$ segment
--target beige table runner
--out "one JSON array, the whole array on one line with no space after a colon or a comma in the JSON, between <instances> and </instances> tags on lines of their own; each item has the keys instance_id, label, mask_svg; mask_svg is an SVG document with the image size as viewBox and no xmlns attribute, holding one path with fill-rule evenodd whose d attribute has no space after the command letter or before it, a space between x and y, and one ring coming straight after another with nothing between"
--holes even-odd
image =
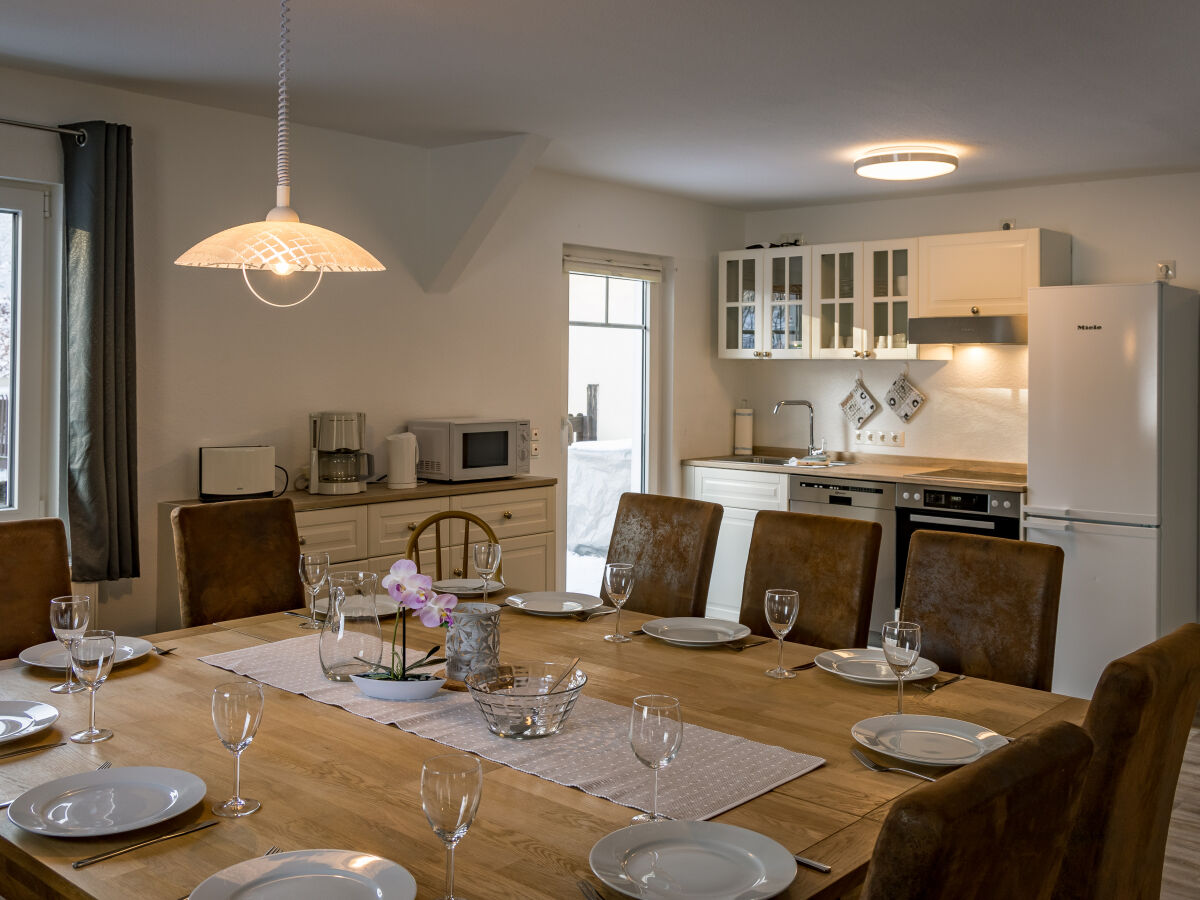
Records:
<instances>
[{"instance_id":1,"label":"beige table runner","mask_svg":"<svg viewBox=\"0 0 1200 900\"><path fill-rule=\"evenodd\" d=\"M414 702L379 701L363 696L353 684L328 682L323 676L318 659L319 634L202 657L203 662L403 730L510 767L641 811L649 808L653 773L636 759L628 743L630 709L582 694L559 735L522 741L491 735L473 699L466 693L442 691L429 700ZM706 820L823 765L823 759L685 723L683 740L678 757L659 776L659 812L676 819Z\"/></svg>"}]
</instances>

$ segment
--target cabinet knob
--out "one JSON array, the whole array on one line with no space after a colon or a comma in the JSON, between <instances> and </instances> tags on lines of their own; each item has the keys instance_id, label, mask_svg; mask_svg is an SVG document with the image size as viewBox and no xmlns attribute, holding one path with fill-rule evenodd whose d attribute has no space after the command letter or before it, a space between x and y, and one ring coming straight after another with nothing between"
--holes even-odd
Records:
<instances>
[{"instance_id":1,"label":"cabinet knob","mask_svg":"<svg viewBox=\"0 0 1200 900\"><path fill-rule=\"evenodd\" d=\"M453 574L457 577L463 577L463 570L460 568L453 568Z\"/></svg>"},{"instance_id":2,"label":"cabinet knob","mask_svg":"<svg viewBox=\"0 0 1200 900\"><path fill-rule=\"evenodd\" d=\"M410 532L416 530L417 526L417 522L409 522L407 527Z\"/></svg>"},{"instance_id":3,"label":"cabinet knob","mask_svg":"<svg viewBox=\"0 0 1200 900\"><path fill-rule=\"evenodd\" d=\"M511 520L513 517L513 513L507 510L502 513L502 517L507 520Z\"/></svg>"},{"instance_id":4,"label":"cabinet knob","mask_svg":"<svg viewBox=\"0 0 1200 900\"><path fill-rule=\"evenodd\" d=\"M762 354L762 352L757 350L753 352L753 356L756 358L761 358Z\"/></svg>"},{"instance_id":5,"label":"cabinet knob","mask_svg":"<svg viewBox=\"0 0 1200 900\"><path fill-rule=\"evenodd\" d=\"M765 358L771 358L772 354L771 351L763 351L762 356Z\"/></svg>"},{"instance_id":6,"label":"cabinet knob","mask_svg":"<svg viewBox=\"0 0 1200 900\"><path fill-rule=\"evenodd\" d=\"M863 355L861 351L855 350L853 353L854 358L861 358Z\"/></svg>"},{"instance_id":7,"label":"cabinet knob","mask_svg":"<svg viewBox=\"0 0 1200 900\"><path fill-rule=\"evenodd\" d=\"M306 543L306 538L302 536L299 538L299 542L300 546L304 546Z\"/></svg>"}]
</instances>

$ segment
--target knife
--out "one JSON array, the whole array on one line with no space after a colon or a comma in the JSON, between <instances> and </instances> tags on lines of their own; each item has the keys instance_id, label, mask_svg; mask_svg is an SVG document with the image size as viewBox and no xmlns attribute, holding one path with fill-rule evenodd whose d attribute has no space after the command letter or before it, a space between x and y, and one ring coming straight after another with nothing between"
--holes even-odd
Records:
<instances>
[{"instance_id":1,"label":"knife","mask_svg":"<svg viewBox=\"0 0 1200 900\"><path fill-rule=\"evenodd\" d=\"M832 870L829 865L795 854L794 857L797 863L825 874L829 874Z\"/></svg>"},{"instance_id":2,"label":"knife","mask_svg":"<svg viewBox=\"0 0 1200 900\"><path fill-rule=\"evenodd\" d=\"M28 747L18 750L8 752L0 755L0 759L13 757L24 754L66 745L66 740L55 744L48 744Z\"/></svg>"},{"instance_id":3,"label":"knife","mask_svg":"<svg viewBox=\"0 0 1200 900\"><path fill-rule=\"evenodd\" d=\"M71 864L74 869L79 869L101 861L157 843L185 835L219 824L219 819L212 819L194 825L185 829L130 845L111 851L76 861Z\"/></svg>"}]
</instances>

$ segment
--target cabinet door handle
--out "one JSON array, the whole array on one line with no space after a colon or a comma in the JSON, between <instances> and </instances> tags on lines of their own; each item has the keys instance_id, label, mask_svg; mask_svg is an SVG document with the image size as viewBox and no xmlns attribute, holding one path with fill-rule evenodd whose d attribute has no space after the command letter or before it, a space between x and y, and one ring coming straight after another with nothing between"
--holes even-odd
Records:
<instances>
[{"instance_id":1,"label":"cabinet door handle","mask_svg":"<svg viewBox=\"0 0 1200 900\"><path fill-rule=\"evenodd\" d=\"M513 513L507 510L502 513L502 517L507 520L511 520L513 517Z\"/></svg>"}]
</instances>

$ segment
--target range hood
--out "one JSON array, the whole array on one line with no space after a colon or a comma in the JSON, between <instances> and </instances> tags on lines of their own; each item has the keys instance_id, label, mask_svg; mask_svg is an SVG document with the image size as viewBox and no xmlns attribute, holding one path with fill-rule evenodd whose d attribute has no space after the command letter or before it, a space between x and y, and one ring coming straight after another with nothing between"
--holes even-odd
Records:
<instances>
[{"instance_id":1,"label":"range hood","mask_svg":"<svg viewBox=\"0 0 1200 900\"><path fill-rule=\"evenodd\" d=\"M935 317L915 317L908 321L908 339L910 343L925 344L953 344L976 343L1007 344L1027 344L1028 319L1026 315L989 316L985 315Z\"/></svg>"}]
</instances>

